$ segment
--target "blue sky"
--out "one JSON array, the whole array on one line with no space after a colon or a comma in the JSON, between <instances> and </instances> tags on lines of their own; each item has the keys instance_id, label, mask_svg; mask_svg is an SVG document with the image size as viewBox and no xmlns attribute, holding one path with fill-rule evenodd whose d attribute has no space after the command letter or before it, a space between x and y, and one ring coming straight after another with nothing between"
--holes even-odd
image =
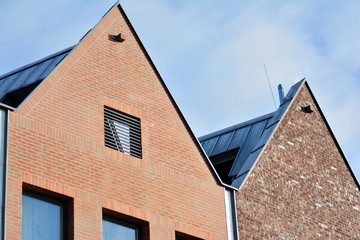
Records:
<instances>
[{"instance_id":1,"label":"blue sky","mask_svg":"<svg viewBox=\"0 0 360 240\"><path fill-rule=\"evenodd\" d=\"M264 69L265 63L277 102L277 84L282 83L286 93L295 82L306 77L336 137L356 175L360 180L360 113L360 43L359 39L360 17L360 1L321 0L317 1L241 1L235 0L221 1L209 0L205 1L177 0L122 0L121 3L134 27L197 137L275 110ZM5 0L0 2L0 74L4 73L77 43L80 38L101 19L104 14L116 1L110 0L68 0L56 1L34 0Z\"/></svg>"}]
</instances>

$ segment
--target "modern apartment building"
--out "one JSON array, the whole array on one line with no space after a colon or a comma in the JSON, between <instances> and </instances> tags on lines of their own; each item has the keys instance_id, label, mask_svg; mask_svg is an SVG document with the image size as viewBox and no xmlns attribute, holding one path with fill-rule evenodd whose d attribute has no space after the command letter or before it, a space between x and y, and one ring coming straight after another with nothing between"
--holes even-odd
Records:
<instances>
[{"instance_id":1,"label":"modern apartment building","mask_svg":"<svg viewBox=\"0 0 360 240\"><path fill-rule=\"evenodd\" d=\"M196 138L190 129L120 5L115 4L96 26L83 37L76 45L6 74L0 77L2 147L1 158L3 179L1 195L2 205L3 234L10 240L23 239L128 239L227 239L225 207L225 189Z\"/></svg>"},{"instance_id":2,"label":"modern apartment building","mask_svg":"<svg viewBox=\"0 0 360 240\"><path fill-rule=\"evenodd\" d=\"M121 6L116 3L94 27L75 45L42 59L0 76L0 171L1 239L17 240L114 239L139 240L175 240L300 239L360 239L360 188L307 82L302 80L294 85L284 98L281 90L281 104L277 111L198 138L195 137Z\"/></svg>"}]
</instances>

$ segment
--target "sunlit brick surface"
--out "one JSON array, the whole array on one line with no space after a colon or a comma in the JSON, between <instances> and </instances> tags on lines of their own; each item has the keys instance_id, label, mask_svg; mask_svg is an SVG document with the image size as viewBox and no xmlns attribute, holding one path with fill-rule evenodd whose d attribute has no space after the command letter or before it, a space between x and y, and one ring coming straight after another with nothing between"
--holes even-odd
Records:
<instances>
[{"instance_id":1,"label":"sunlit brick surface","mask_svg":"<svg viewBox=\"0 0 360 240\"><path fill-rule=\"evenodd\" d=\"M308 88L304 85L280 125L246 182L237 194L237 209L239 225L240 239L360 239L360 192L322 117L313 100ZM301 112L301 107L310 105L314 112L310 113Z\"/></svg>"},{"instance_id":2,"label":"sunlit brick surface","mask_svg":"<svg viewBox=\"0 0 360 240\"><path fill-rule=\"evenodd\" d=\"M9 154L6 234L8 239L15 240L21 239L21 198L23 182L74 198L74 240L102 239L102 207L149 222L150 228L150 238L154 240L174 239L175 230L204 239L226 239L226 227L224 203L224 190L217 182L194 140L189 133L180 115L144 53L120 10L116 6L102 20L82 41L23 105L9 115ZM141 119L142 143L142 159L130 156L104 146L103 111L105 105ZM125 41L121 43L109 40L109 34L116 35L120 32Z\"/></svg>"}]
</instances>

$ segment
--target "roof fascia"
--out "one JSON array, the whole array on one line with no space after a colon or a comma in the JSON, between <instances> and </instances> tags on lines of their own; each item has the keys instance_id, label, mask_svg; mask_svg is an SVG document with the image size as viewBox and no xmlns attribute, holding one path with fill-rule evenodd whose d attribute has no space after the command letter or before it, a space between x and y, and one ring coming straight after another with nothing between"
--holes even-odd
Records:
<instances>
[{"instance_id":1,"label":"roof fascia","mask_svg":"<svg viewBox=\"0 0 360 240\"><path fill-rule=\"evenodd\" d=\"M47 77L42 80L39 85L35 87L35 88L16 108L13 109L16 110L20 109L23 104L38 90L36 89L39 89L50 76L55 72L56 72L57 68L61 66L61 65L68 57L74 49L72 49L67 55L64 59L62 59L58 65L49 73Z\"/></svg>"},{"instance_id":2,"label":"roof fascia","mask_svg":"<svg viewBox=\"0 0 360 240\"><path fill-rule=\"evenodd\" d=\"M201 155L211 169L217 183L224 187L228 187L232 189L236 189L232 187L231 187L226 184L224 184L219 176L210 160L206 154L199 141L195 136L191 128L185 118L167 86L156 67L150 56L144 46L135 30L126 14L121 5L119 1L118 1L117 5L121 13L128 25L139 45L155 73L164 89L166 93L179 115L189 134L193 141L197 146Z\"/></svg>"},{"instance_id":3,"label":"roof fascia","mask_svg":"<svg viewBox=\"0 0 360 240\"><path fill-rule=\"evenodd\" d=\"M360 186L359 182L356 177L348 161L339 144L334 134L331 129L331 128L326 119L310 87L308 83L306 81L305 84L310 93L317 108L332 138L334 142L348 169L350 173L354 180L354 181L360 191Z\"/></svg>"},{"instance_id":4,"label":"roof fascia","mask_svg":"<svg viewBox=\"0 0 360 240\"><path fill-rule=\"evenodd\" d=\"M17 109L6 104L0 103L0 107L7 109L11 111L13 111Z\"/></svg>"},{"instance_id":5,"label":"roof fascia","mask_svg":"<svg viewBox=\"0 0 360 240\"><path fill-rule=\"evenodd\" d=\"M263 147L261 151L257 157L254 163L249 171L247 172L245 177L238 189L240 190L243 186L249 176L255 167L263 153L267 147L273 136L278 129L283 120L287 113L289 109L292 105L298 94L303 87L306 82L306 80L304 77L300 82L302 81L301 85L298 87L297 91L292 98L286 110L281 117L277 124L275 128L269 137L266 143Z\"/></svg>"},{"instance_id":6,"label":"roof fascia","mask_svg":"<svg viewBox=\"0 0 360 240\"><path fill-rule=\"evenodd\" d=\"M61 52L64 52L69 49L72 48L69 53L65 56L65 58L61 60L59 64L48 74L48 76L43 79L38 86L36 86L34 90L27 96L26 97L16 108L13 108L13 110L18 110L27 100L28 99L37 91L52 74L56 71L58 67L60 67L63 62L68 58L69 54L73 51L76 46L77 45L70 47L63 50ZM54 54L53 54L38 61L37 62L45 61L48 58L52 57L57 54L59 53L59 52Z\"/></svg>"}]
</instances>

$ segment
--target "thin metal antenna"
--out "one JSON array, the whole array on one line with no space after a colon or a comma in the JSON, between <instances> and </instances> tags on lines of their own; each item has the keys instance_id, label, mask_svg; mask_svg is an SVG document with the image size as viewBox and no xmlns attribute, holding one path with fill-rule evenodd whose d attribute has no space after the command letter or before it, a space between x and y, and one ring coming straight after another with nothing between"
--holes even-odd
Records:
<instances>
[{"instance_id":1,"label":"thin metal antenna","mask_svg":"<svg viewBox=\"0 0 360 240\"><path fill-rule=\"evenodd\" d=\"M275 100L272 88L270 82L267 71L266 66L264 63L264 68L268 82L272 97L275 108L277 111L277 106Z\"/></svg>"}]
</instances>

